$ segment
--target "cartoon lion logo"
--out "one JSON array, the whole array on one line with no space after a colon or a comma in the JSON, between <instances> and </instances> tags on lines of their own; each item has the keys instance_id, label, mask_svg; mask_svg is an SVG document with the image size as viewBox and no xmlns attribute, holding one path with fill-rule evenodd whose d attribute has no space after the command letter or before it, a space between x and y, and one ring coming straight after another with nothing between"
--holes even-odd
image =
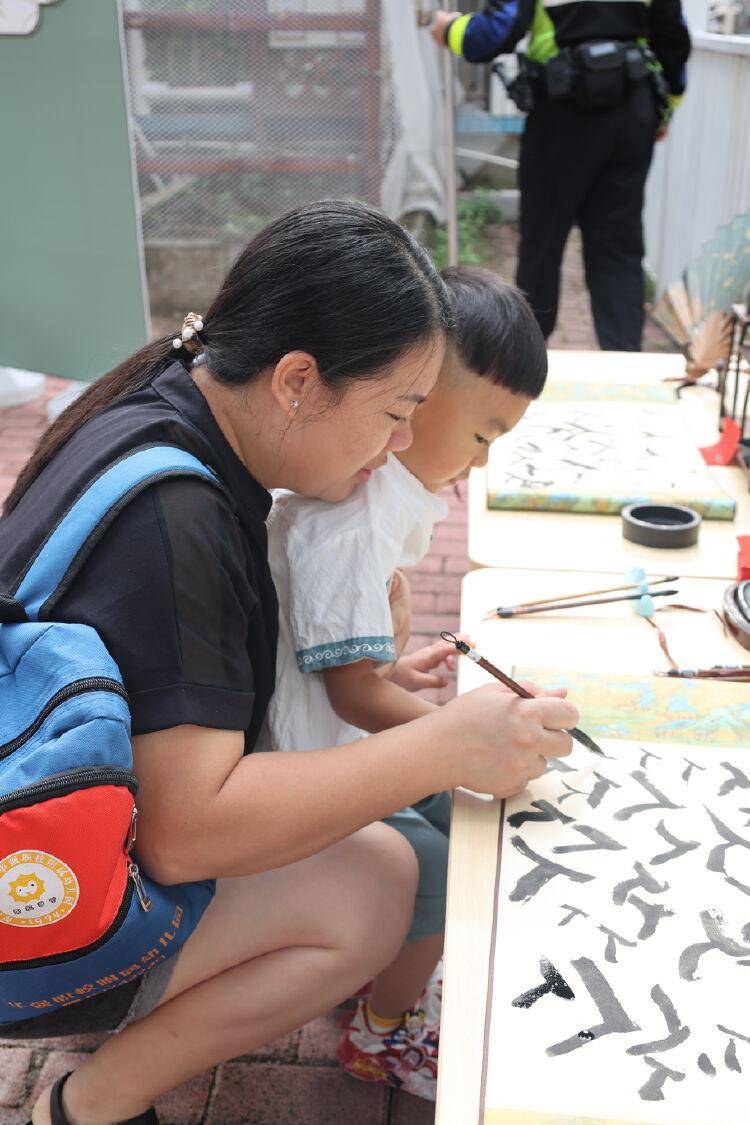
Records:
<instances>
[{"instance_id":1,"label":"cartoon lion logo","mask_svg":"<svg viewBox=\"0 0 750 1125\"><path fill-rule=\"evenodd\" d=\"M79 901L80 889L75 872L66 863L55 856L43 851L17 851L0 857L0 926L35 927L48 925L62 921L75 909Z\"/></svg>"},{"instance_id":2,"label":"cartoon lion logo","mask_svg":"<svg viewBox=\"0 0 750 1125\"><path fill-rule=\"evenodd\" d=\"M45 882L34 872L20 876L10 883L8 890L11 897L18 903L26 903L32 900L40 898L45 892Z\"/></svg>"}]
</instances>

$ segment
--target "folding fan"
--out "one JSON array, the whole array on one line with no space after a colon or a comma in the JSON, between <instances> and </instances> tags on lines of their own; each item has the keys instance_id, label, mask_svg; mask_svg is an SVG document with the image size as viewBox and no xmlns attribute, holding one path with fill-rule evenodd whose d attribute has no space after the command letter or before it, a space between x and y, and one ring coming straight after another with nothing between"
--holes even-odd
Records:
<instances>
[{"instance_id":1,"label":"folding fan","mask_svg":"<svg viewBox=\"0 0 750 1125\"><path fill-rule=\"evenodd\" d=\"M732 347L732 306L750 302L750 212L737 216L729 223L719 227L711 240L704 245L699 255L687 265L682 278L667 285L652 315L679 346L686 349L686 372L688 377L696 379L727 359Z\"/></svg>"}]
</instances>

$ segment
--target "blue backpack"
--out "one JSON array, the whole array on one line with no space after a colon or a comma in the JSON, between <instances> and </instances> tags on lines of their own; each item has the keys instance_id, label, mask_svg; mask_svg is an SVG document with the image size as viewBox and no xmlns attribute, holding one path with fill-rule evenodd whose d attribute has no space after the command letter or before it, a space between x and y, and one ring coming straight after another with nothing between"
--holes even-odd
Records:
<instances>
[{"instance_id":1,"label":"blue backpack","mask_svg":"<svg viewBox=\"0 0 750 1125\"><path fill-rule=\"evenodd\" d=\"M87 626L49 622L46 615L119 511L149 485L166 477L195 475L223 488L213 472L187 452L169 445L138 448L109 467L85 489L52 531L28 567L14 595L0 595L0 1024L34 1017L123 984L154 967L176 951L194 929L215 891L212 880L164 887L140 873L132 855L137 819L128 703L119 670L96 631Z\"/></svg>"}]
</instances>

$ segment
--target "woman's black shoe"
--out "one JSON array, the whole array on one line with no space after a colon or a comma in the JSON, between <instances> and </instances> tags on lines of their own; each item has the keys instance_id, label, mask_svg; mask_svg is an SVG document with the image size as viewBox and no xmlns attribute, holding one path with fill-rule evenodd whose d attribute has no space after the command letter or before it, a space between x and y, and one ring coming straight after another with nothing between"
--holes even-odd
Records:
<instances>
[{"instance_id":1,"label":"woman's black shoe","mask_svg":"<svg viewBox=\"0 0 750 1125\"><path fill-rule=\"evenodd\" d=\"M57 1081L53 1086L50 1093L50 1103L51 1125L70 1125L62 1107L62 1091L65 1083L72 1072L69 1072ZM121 1125L159 1125L159 1120L155 1110L152 1106L150 1109L138 1116L121 1123Z\"/></svg>"}]
</instances>

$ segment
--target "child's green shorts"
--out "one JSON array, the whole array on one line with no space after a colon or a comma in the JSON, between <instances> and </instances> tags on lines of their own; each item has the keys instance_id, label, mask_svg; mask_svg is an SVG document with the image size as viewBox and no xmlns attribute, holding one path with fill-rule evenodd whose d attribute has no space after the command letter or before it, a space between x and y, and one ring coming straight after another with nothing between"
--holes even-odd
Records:
<instances>
[{"instance_id":1,"label":"child's green shorts","mask_svg":"<svg viewBox=\"0 0 750 1125\"><path fill-rule=\"evenodd\" d=\"M412 925L406 940L412 942L443 932L445 926L446 892L451 804L450 793L442 792L431 796L418 803L385 819L385 823L397 829L410 843L417 857L419 869L419 879Z\"/></svg>"}]
</instances>

